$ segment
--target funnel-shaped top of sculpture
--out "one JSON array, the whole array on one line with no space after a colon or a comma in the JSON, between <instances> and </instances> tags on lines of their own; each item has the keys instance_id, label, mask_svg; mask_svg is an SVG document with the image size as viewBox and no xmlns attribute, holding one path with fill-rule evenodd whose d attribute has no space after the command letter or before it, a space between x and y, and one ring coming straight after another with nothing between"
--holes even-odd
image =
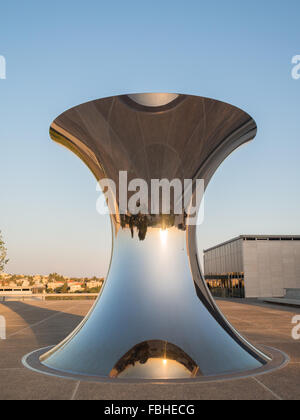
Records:
<instances>
[{"instance_id":1,"label":"funnel-shaped top of sculpture","mask_svg":"<svg viewBox=\"0 0 300 420\"><path fill-rule=\"evenodd\" d=\"M119 186L119 171L126 171L128 175L128 183L133 179L139 178L146 181L149 188L153 179L181 180L203 178L206 185L219 165L235 148L252 139L256 133L256 124L248 114L233 106L211 99L187 95L164 93L144 93L118 96L101 99L80 105L65 112L52 123L50 132L52 139L63 144L77 154L90 168L98 180L105 178L112 179L116 185L116 203L118 208Z\"/></svg>"}]
</instances>

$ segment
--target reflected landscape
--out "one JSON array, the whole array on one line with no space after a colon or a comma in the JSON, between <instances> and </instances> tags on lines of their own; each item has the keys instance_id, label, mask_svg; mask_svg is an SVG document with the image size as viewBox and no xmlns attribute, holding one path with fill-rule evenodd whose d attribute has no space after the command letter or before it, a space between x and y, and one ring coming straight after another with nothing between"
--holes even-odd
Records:
<instances>
[{"instance_id":1,"label":"reflected landscape","mask_svg":"<svg viewBox=\"0 0 300 420\"><path fill-rule=\"evenodd\" d=\"M123 378L165 379L188 378L200 376L199 369L193 360L180 349L178 347L166 342L154 340L142 343L136 346L131 350L119 361L111 372L110 377L114 378L118 377Z\"/></svg>"}]
</instances>

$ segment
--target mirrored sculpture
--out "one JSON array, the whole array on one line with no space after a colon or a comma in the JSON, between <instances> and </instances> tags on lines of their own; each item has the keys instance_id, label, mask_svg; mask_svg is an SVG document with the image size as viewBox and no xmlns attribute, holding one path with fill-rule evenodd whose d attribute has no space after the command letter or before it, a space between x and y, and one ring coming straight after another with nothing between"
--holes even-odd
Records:
<instances>
[{"instance_id":1,"label":"mirrored sculpture","mask_svg":"<svg viewBox=\"0 0 300 420\"><path fill-rule=\"evenodd\" d=\"M117 96L93 101L73 108L60 115L51 125L50 134L53 140L65 146L81 158L98 180L111 179L116 183L116 190L113 194L115 208L110 207L112 225L113 249L109 272L99 297L91 311L75 331L60 344L40 357L41 365L58 372L105 378L169 379L206 377L259 370L270 361L269 357L242 338L220 313L205 283L197 255L196 226L188 223L186 211L180 216L175 213L175 198L170 204L170 213L144 214L142 209L137 214L125 213L120 209L119 172L127 172L128 180L143 179L150 186L152 179L192 180L192 198L194 198L197 179L203 179L206 188L214 173L225 158L238 147L254 138L257 130L255 122L248 114L233 106L211 99L181 94L149 93ZM135 193L131 190L128 194L127 200Z\"/></svg>"}]
</instances>

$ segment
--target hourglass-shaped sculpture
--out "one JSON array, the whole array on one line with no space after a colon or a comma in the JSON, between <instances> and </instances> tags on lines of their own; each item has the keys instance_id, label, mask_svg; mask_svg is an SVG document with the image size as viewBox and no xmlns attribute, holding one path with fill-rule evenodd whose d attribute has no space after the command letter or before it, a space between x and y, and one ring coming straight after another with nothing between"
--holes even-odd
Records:
<instances>
[{"instance_id":1,"label":"hourglass-shaped sculpture","mask_svg":"<svg viewBox=\"0 0 300 420\"><path fill-rule=\"evenodd\" d=\"M51 138L77 154L86 163L98 181L108 177L116 183L115 212L111 210L113 249L109 272L101 293L93 308L76 330L60 344L40 357L40 364L53 371L94 377L160 379L193 378L253 371L258 371L270 362L269 357L242 338L220 313L205 283L197 257L196 225L188 225L185 212L182 216L174 215L174 202L169 214L120 214L119 198L119 171L127 171L128 181L138 178L145 180L149 186L152 179L193 179L193 194L195 179L203 179L206 187L217 168L232 151L255 137L257 128L253 119L239 108L214 100L195 96L157 93L116 96L93 101L76 107L65 112L52 123L50 131Z\"/></svg>"}]
</instances>

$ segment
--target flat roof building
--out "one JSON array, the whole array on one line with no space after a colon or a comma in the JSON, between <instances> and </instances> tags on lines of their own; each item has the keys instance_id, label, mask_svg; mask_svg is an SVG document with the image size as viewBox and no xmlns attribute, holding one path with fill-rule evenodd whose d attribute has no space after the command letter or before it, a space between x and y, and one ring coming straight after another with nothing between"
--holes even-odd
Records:
<instances>
[{"instance_id":1,"label":"flat roof building","mask_svg":"<svg viewBox=\"0 0 300 420\"><path fill-rule=\"evenodd\" d=\"M272 235L242 235L238 237L204 251L204 268L206 281L213 295L217 297L246 297L250 298L265 297L284 297L286 288L300 288L300 236L296 236L284 235L280 236Z\"/></svg>"}]
</instances>

